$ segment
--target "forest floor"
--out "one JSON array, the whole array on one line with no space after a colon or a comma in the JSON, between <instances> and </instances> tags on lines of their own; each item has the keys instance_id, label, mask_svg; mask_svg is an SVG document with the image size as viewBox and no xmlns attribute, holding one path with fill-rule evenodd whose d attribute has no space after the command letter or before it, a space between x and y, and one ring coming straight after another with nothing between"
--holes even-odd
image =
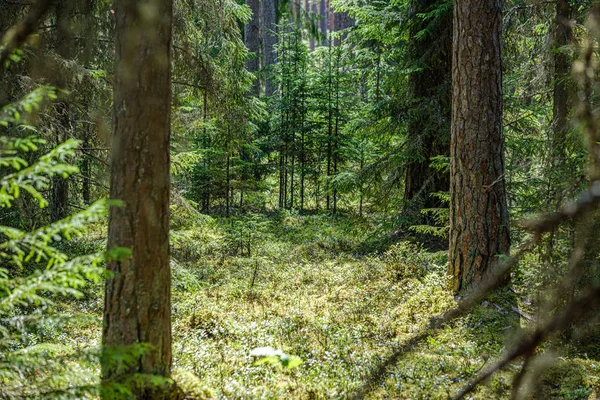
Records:
<instances>
[{"instance_id":1,"label":"forest floor","mask_svg":"<svg viewBox=\"0 0 600 400\"><path fill-rule=\"evenodd\" d=\"M372 369L393 352L394 346L424 327L431 316L439 314L456 304L446 282L445 252L431 253L409 242L394 245L382 252L360 254L355 250L368 241L375 228L373 223L350 216L303 215L283 212L270 215L251 215L234 219L203 217L174 219L173 246L173 295L174 377L191 398L262 399L298 398L303 399L336 399L349 397L367 380ZM514 295L522 290L515 284L494 294L467 316L434 335L402 357L368 398L427 399L445 399L454 394L504 350L530 321L510 308L516 304L524 314L532 314L527 299ZM600 397L600 362L583 354L557 353L550 342L543 351L548 355L539 361L560 360L540 378L533 397L543 399L586 399ZM510 398L512 378L520 366L515 363L478 389L472 398L491 399ZM279 365L256 365L250 353L253 348L269 346L301 359L303 363L292 370ZM97 343L100 334L98 328L79 326L78 335ZM101 297L87 302L87 312L101 316Z\"/></svg>"}]
</instances>

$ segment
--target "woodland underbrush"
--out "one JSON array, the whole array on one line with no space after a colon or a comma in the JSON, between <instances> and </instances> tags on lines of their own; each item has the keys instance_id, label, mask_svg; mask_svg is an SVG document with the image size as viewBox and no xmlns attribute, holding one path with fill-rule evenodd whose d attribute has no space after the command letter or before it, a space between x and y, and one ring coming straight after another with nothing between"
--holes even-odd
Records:
<instances>
[{"instance_id":1,"label":"woodland underbrush","mask_svg":"<svg viewBox=\"0 0 600 400\"><path fill-rule=\"evenodd\" d=\"M447 285L445 252L428 252L413 242L398 243L381 252L365 254L355 251L373 236L377 226L350 216L303 215L296 213L281 212L268 215L247 215L234 218L216 218L198 215L175 220L172 242L174 379L190 398L207 399L278 399L282 398L327 399L347 398L368 381L374 369L391 355L398 344L426 326L430 318L457 305ZM491 296L466 317L458 320L408 352L390 369L383 382L371 391L369 398L444 399L454 394L499 354L534 321L537 300L530 295L537 275L526 272L540 260L532 256L524 261L511 284ZM580 346L571 338L557 337L543 347L544 357L538 357L539 370L534 399L588 399L600 396L600 362L597 357L597 341L588 340L586 346ZM81 348L100 345L103 285L88 286L84 299L62 303L63 310L85 315L86 319L44 333L44 340L64 344L64 356ZM476 390L472 399L510 398L512 381L521 364L515 363ZM303 363L290 369L279 363L257 364L250 351L261 347L272 347L300 359ZM73 377L69 385L97 383L98 366L92 363L72 365ZM95 232L70 245L70 251L83 253L104 246L100 227Z\"/></svg>"},{"instance_id":2,"label":"woodland underbrush","mask_svg":"<svg viewBox=\"0 0 600 400\"><path fill-rule=\"evenodd\" d=\"M411 241L398 243L381 252L366 254L356 251L375 236L377 226L350 216L303 215L297 213L281 212L266 216L249 215L235 219L205 219L199 224L179 230L174 252L177 263L174 267L174 321L175 365L179 382L190 395L205 398L346 398L369 379L371 371L390 355L397 344L427 325L429 318L457 305L447 286L445 252L430 253ZM385 381L370 394L371 398L446 398L453 395L472 377L498 355L533 322L536 300L530 298L531 287L537 285L538 275L526 273L539 260L532 256L521 267L512 284L495 293L468 315L412 350L392 368ZM547 362L559 360L553 367L545 370L537 385L535 399L595 399L600 393L600 363L575 345L564 347L562 337L544 347ZM304 362L293 370L277 365L256 365L250 353L253 348L269 346L299 358ZM516 362L477 391L473 398L510 398L511 381L519 366Z\"/></svg>"}]
</instances>

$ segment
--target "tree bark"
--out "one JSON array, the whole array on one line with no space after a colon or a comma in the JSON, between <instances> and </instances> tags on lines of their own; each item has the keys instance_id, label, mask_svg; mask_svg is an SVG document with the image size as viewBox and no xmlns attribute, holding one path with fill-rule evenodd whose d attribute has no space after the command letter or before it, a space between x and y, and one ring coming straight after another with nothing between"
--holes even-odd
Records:
<instances>
[{"instance_id":1,"label":"tree bark","mask_svg":"<svg viewBox=\"0 0 600 400\"><path fill-rule=\"evenodd\" d=\"M510 246L509 225L504 175L504 146L502 123L502 0L454 0L453 69L453 105L451 151L451 187L449 272L453 278L453 289L458 292L476 286L488 272L498 264L498 255L508 255Z\"/></svg>"},{"instance_id":2,"label":"tree bark","mask_svg":"<svg viewBox=\"0 0 600 400\"><path fill-rule=\"evenodd\" d=\"M136 373L169 376L171 365L171 329L169 245L169 194L170 190L169 153L171 103L171 48L172 0L147 0L142 8L137 0L115 0L114 5L116 24L116 66L114 80L114 90L111 183L110 198L123 201L123 207L111 207L109 219L108 248L122 247L131 248L131 255L108 263L108 269L113 275L106 281L103 339L103 346L107 348L145 343L152 345L152 350L143 354L133 366L116 368L109 363L103 365L102 373L105 380L118 381L127 375ZM168 399L170 388L153 386L149 382L133 389L138 399Z\"/></svg>"},{"instance_id":3,"label":"tree bark","mask_svg":"<svg viewBox=\"0 0 600 400\"><path fill-rule=\"evenodd\" d=\"M276 28L277 19L276 0L261 0L263 15L264 19L263 24L263 66L266 70L265 79L265 92L267 96L272 96L276 90L276 86L271 77L269 69L276 62L275 45L277 43Z\"/></svg>"},{"instance_id":4,"label":"tree bark","mask_svg":"<svg viewBox=\"0 0 600 400\"><path fill-rule=\"evenodd\" d=\"M260 80L258 74L259 70L260 50L260 40L259 23L260 5L259 0L247 0L246 3L249 6L253 13L252 18L245 27L244 36L246 46L253 55L247 60L246 65L248 71L257 75L252 87L252 94L257 97L260 95Z\"/></svg>"},{"instance_id":5,"label":"tree bark","mask_svg":"<svg viewBox=\"0 0 600 400\"><path fill-rule=\"evenodd\" d=\"M322 46L325 46L327 43L328 32L327 31L327 22L328 10L326 0L320 0L319 7L319 11L321 19L320 20L320 32L322 36L321 43Z\"/></svg>"},{"instance_id":6,"label":"tree bark","mask_svg":"<svg viewBox=\"0 0 600 400\"><path fill-rule=\"evenodd\" d=\"M549 172L552 176L556 176L556 171L564 171L566 159L566 151L570 104L570 96L568 86L568 80L572 62L571 58L564 48L570 44L572 37L572 29L569 25L572 11L568 0L556 0L556 17L554 35L554 76L553 99L552 135L551 142L551 158L552 164ZM551 186L557 191L551 200L555 203L552 211L556 210L562 202L564 195L561 191L562 183L555 179L551 179Z\"/></svg>"},{"instance_id":7,"label":"tree bark","mask_svg":"<svg viewBox=\"0 0 600 400\"><path fill-rule=\"evenodd\" d=\"M56 5L55 10L57 23L56 46L57 52L62 59L69 60L73 58L73 14L74 9L72 1L67 0L59 0ZM58 176L53 178L50 206L50 212L51 222L55 222L67 217L68 213L69 189L69 183L68 179ZM56 134L56 146L69 138L73 129L70 116L70 108L67 99L64 99L56 105L60 127ZM68 84L63 71L57 71L55 83L57 87L68 90Z\"/></svg>"},{"instance_id":8,"label":"tree bark","mask_svg":"<svg viewBox=\"0 0 600 400\"><path fill-rule=\"evenodd\" d=\"M449 155L451 92L449 82L451 78L452 52L452 13L438 17L445 20L435 24L437 29L419 40L417 35L425 29L430 21L424 21L413 18L416 22L411 25L408 55L416 69L408 75L409 97L412 101L408 127L408 151L412 156L405 169L405 200L416 200L417 208L430 208L438 206L437 201L430 196L432 192L449 191L449 178L447 174L433 169L430 165L432 156ZM411 16L429 11L440 0L414 0L411 5Z\"/></svg>"}]
</instances>

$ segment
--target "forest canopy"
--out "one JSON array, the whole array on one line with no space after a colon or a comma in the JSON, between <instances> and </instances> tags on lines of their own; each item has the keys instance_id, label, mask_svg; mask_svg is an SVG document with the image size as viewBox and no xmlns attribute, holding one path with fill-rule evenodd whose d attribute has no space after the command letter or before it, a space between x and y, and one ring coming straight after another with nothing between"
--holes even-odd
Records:
<instances>
[{"instance_id":1,"label":"forest canopy","mask_svg":"<svg viewBox=\"0 0 600 400\"><path fill-rule=\"evenodd\" d=\"M600 2L585 0L0 0L0 398L206 399L255 398L365 398L587 399L600 398Z\"/></svg>"}]
</instances>

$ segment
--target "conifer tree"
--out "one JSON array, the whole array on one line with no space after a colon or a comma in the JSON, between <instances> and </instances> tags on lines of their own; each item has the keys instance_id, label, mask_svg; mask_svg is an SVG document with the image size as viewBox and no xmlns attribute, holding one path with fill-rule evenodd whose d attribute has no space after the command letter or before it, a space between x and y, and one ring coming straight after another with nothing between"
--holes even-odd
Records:
<instances>
[{"instance_id":1,"label":"conifer tree","mask_svg":"<svg viewBox=\"0 0 600 400\"><path fill-rule=\"evenodd\" d=\"M458 291L468 290L477 284L499 264L501 255L507 255L510 247L509 224L505 185L504 142L502 127L502 3L496 0L454 0L453 94L452 137L451 143L450 234L449 273L453 278L453 290Z\"/></svg>"},{"instance_id":2,"label":"conifer tree","mask_svg":"<svg viewBox=\"0 0 600 400\"><path fill-rule=\"evenodd\" d=\"M110 210L108 240L108 248L123 247L131 249L131 255L118 261L109 261L108 268L113 276L106 281L103 339L103 345L108 349L117 346L148 344L153 347L150 351L140 356L139 361L128 368L118 368L108 363L103 366L103 378L108 381L125 380L134 373L168 377L171 369L171 330L169 242L169 201L170 185L169 166L171 98L171 48L172 0L151 0L142 7L136 0L116 0L115 5L116 27L116 63L113 106L114 128L112 145L111 198L123 201L123 207L114 207ZM133 388L138 398L167 399L170 395L168 385L157 387L148 380Z\"/></svg>"}]
</instances>

